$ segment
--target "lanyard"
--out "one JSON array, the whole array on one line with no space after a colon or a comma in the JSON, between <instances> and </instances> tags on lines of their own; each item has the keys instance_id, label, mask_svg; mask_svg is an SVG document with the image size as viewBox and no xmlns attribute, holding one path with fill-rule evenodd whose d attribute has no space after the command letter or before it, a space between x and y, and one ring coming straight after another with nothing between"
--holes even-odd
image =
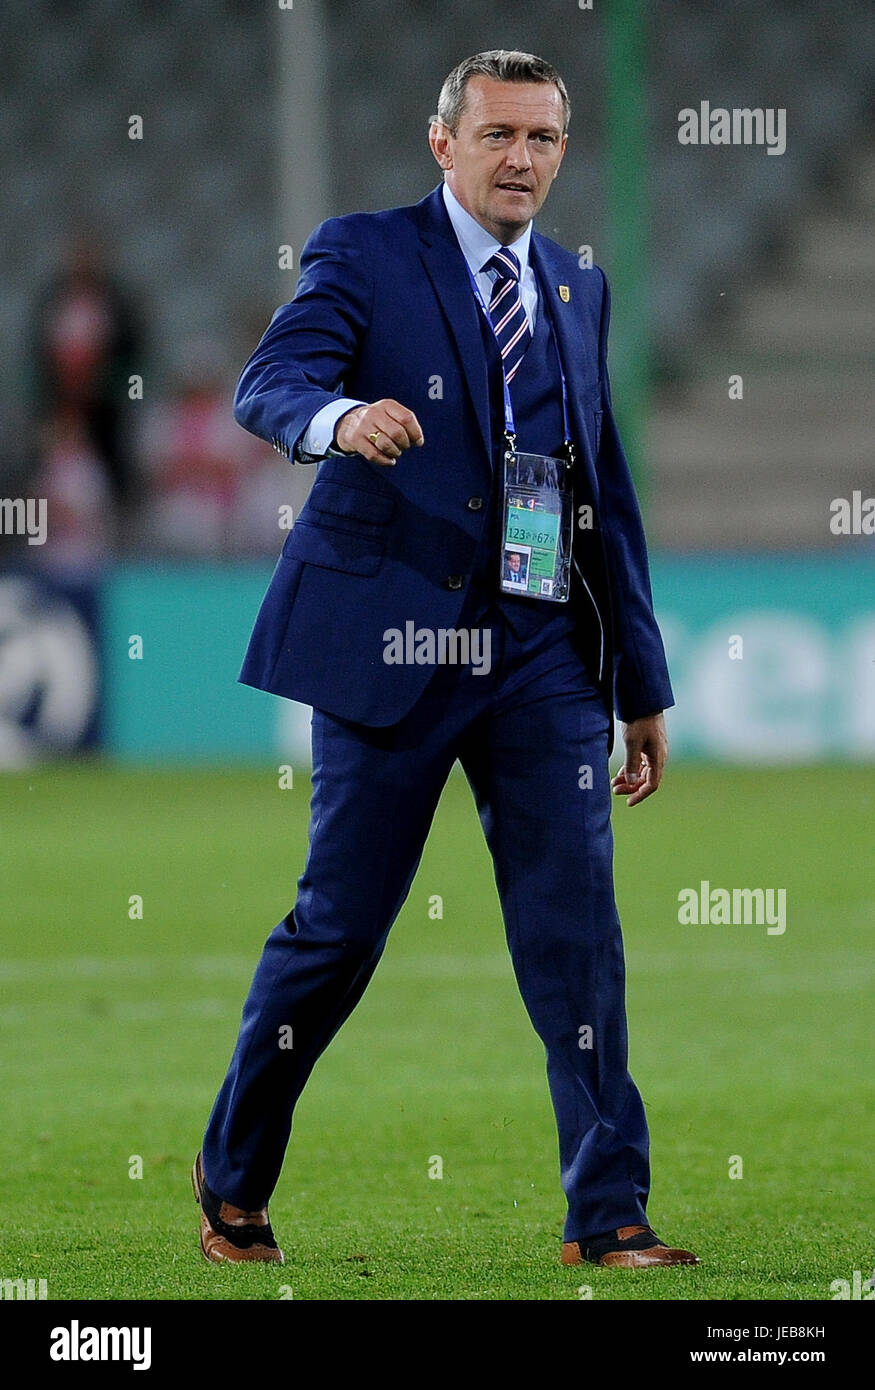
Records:
<instances>
[{"instance_id":1,"label":"lanyard","mask_svg":"<svg viewBox=\"0 0 875 1390\"><path fill-rule=\"evenodd\" d=\"M567 385L552 314L546 310L556 354L561 383L564 438L569 453L573 458L573 446L571 439ZM509 447L515 449L515 425L509 388L502 357L501 364L504 401L505 432ZM470 283L490 327L494 334L494 327L481 291L466 259L465 263ZM542 306L546 308L546 297L541 290ZM520 297L522 302L521 284Z\"/></svg>"}]
</instances>

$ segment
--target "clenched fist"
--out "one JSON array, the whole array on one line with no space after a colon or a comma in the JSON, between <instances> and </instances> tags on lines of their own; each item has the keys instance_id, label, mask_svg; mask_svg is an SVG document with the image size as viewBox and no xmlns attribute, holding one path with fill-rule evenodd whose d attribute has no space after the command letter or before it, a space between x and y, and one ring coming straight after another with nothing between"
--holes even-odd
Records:
<instances>
[{"instance_id":1,"label":"clenched fist","mask_svg":"<svg viewBox=\"0 0 875 1390\"><path fill-rule=\"evenodd\" d=\"M344 453L356 453L377 464L392 466L401 453L412 445L421 446L424 442L423 432L413 412L392 399L383 399L369 405L356 407L340 417L335 428L334 445Z\"/></svg>"}]
</instances>

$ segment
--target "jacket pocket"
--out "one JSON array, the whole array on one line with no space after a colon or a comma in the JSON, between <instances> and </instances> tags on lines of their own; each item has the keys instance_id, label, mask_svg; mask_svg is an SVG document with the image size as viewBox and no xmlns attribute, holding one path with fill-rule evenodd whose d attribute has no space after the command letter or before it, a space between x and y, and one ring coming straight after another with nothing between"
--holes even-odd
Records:
<instances>
[{"instance_id":1,"label":"jacket pocket","mask_svg":"<svg viewBox=\"0 0 875 1390\"><path fill-rule=\"evenodd\" d=\"M378 528L388 524L395 506L395 499L391 496L353 486L348 486L327 481L321 482L317 479L302 510L302 519L311 525L315 523L341 527L347 522ZM359 529L355 524L352 529Z\"/></svg>"},{"instance_id":2,"label":"jacket pocket","mask_svg":"<svg viewBox=\"0 0 875 1390\"><path fill-rule=\"evenodd\" d=\"M375 574L380 567L386 548L386 535L373 535L357 530L336 528L332 526L314 525L302 518L295 523L283 546L283 556L337 571L364 576Z\"/></svg>"},{"instance_id":3,"label":"jacket pocket","mask_svg":"<svg viewBox=\"0 0 875 1390\"><path fill-rule=\"evenodd\" d=\"M317 480L283 547L282 555L326 568L363 576L372 575L379 569L386 547L387 527L395 507L394 497L354 486Z\"/></svg>"}]
</instances>

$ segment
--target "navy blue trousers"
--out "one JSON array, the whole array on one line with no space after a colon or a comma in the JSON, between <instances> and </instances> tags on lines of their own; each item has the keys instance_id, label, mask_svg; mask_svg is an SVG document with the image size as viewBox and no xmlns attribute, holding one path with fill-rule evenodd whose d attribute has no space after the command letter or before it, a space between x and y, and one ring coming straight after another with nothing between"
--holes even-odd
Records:
<instances>
[{"instance_id":1,"label":"navy blue trousers","mask_svg":"<svg viewBox=\"0 0 875 1390\"><path fill-rule=\"evenodd\" d=\"M648 1132L642 1100L628 1072L623 945L613 891L607 713L575 646L568 618L550 619L521 639L494 608L491 612L491 670L483 675L466 666L441 666L408 717L388 728L368 728L313 711L313 779L309 851L294 907L267 939L245 1006L236 1049L209 1121L202 1152L206 1182L222 1198L248 1211L265 1206L280 1176L295 1105L316 1061L363 995L410 888L442 789L457 758L471 785L492 858L514 972L529 1016L546 1049L547 1074L558 1127L561 1178L568 1205L566 1241L644 1222L649 1183ZM291 1049L279 1047L281 1028L293 1028Z\"/></svg>"}]
</instances>

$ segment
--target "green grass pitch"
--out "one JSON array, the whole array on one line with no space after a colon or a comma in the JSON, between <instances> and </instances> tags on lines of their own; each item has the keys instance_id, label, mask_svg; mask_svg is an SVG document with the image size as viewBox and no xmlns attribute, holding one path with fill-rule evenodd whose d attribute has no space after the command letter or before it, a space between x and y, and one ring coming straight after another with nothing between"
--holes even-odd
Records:
<instances>
[{"instance_id":1,"label":"green grass pitch","mask_svg":"<svg viewBox=\"0 0 875 1390\"><path fill-rule=\"evenodd\" d=\"M464 779L451 779L411 894L366 998L318 1065L299 1107L285 1169L270 1210L286 1267L209 1267L199 1253L188 1171L236 1035L239 1012L262 941L291 905L306 843L308 780L281 791L276 770L123 770L89 762L42 767L1 777L3 889L0 1021L4 1087L0 1150L0 1278L46 1278L49 1299L577 1299L585 1285L596 1299L830 1299L830 1281L872 1271L872 821L875 769L750 770L676 766L656 799L635 809L614 805L618 895L626 939L632 1070L648 1106L654 1166L650 1218L660 1234L701 1254L700 1268L635 1272L559 1266L563 1207L541 1045L529 1026L508 962L489 860ZM782 937L755 926L680 926L677 892L704 879L714 886L786 887L788 926ZM128 916L134 894L143 896L143 920ZM443 896L443 919L428 915L434 894ZM733 1155L743 1160L743 1178L728 1177ZM435 1155L443 1160L443 1179L428 1176ZM142 1179L129 1177L134 1155L142 1158Z\"/></svg>"}]
</instances>

